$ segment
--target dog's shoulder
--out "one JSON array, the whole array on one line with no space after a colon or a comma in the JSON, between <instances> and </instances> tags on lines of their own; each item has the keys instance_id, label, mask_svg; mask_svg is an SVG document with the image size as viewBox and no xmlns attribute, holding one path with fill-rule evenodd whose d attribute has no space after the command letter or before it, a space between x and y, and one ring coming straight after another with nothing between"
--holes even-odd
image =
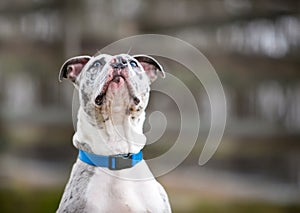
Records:
<instances>
[{"instance_id":1,"label":"dog's shoulder","mask_svg":"<svg viewBox=\"0 0 300 213\"><path fill-rule=\"evenodd\" d=\"M87 187L90 181L90 180L94 174L94 167L88 165L78 160L74 165L71 173L70 178L67 184L57 212L58 213L69 212L67 213L76 212L85 212L86 204L87 203L86 194Z\"/></svg>"}]
</instances>

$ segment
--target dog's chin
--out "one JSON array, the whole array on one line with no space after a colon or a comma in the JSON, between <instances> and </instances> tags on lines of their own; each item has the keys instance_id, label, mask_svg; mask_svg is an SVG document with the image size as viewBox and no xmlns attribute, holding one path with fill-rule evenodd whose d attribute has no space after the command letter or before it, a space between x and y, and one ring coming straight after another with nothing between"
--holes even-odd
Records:
<instances>
[{"instance_id":1,"label":"dog's chin","mask_svg":"<svg viewBox=\"0 0 300 213\"><path fill-rule=\"evenodd\" d=\"M122 87L126 86L126 82L124 78L121 76L115 76L109 83L108 90L113 90L111 91L118 90L122 89Z\"/></svg>"},{"instance_id":2,"label":"dog's chin","mask_svg":"<svg viewBox=\"0 0 300 213\"><path fill-rule=\"evenodd\" d=\"M119 95L119 98L122 98L124 94L128 93L128 89L127 84L125 80L122 76L115 76L115 77L105 84L100 93L96 96L95 103L98 106L100 106L104 104L106 100L106 99L117 98Z\"/></svg>"}]
</instances>

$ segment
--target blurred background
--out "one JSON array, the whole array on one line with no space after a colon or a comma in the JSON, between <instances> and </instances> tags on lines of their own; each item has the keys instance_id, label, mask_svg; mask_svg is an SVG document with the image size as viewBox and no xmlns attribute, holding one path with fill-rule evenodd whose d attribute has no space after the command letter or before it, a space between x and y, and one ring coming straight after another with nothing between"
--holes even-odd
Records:
<instances>
[{"instance_id":1,"label":"blurred background","mask_svg":"<svg viewBox=\"0 0 300 213\"><path fill-rule=\"evenodd\" d=\"M193 75L182 67L162 58L161 61L166 70L181 79L188 87L196 99L202 120L197 144L186 160L175 170L159 178L169 194L171 204L174 212L300 212L300 33L300 2L295 0L213 0L209 1L187 0L110 0L65 0L1 0L0 5L0 212L55 212L77 153L71 142L74 131L72 123L72 103L73 87L69 82L59 83L57 76L60 67L68 57L84 54L92 55L98 50L119 39L137 34L152 33L171 35L187 41L205 54L216 70L225 90L228 108L228 119L223 139L216 153L210 161L202 167L198 166L198 159L208 133L210 107L206 92ZM145 155L149 158L170 147L178 135L180 124L180 116L175 103L161 94L153 93L148 110L165 110L168 114L167 118L177 125L170 125L159 142L146 146ZM150 128L146 119L145 129Z\"/></svg>"}]
</instances>

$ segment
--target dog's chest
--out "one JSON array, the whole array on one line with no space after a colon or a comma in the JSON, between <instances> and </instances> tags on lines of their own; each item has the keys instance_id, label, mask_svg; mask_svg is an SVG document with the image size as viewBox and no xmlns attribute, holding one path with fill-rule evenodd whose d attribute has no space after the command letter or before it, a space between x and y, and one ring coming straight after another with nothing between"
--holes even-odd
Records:
<instances>
[{"instance_id":1,"label":"dog's chest","mask_svg":"<svg viewBox=\"0 0 300 213\"><path fill-rule=\"evenodd\" d=\"M87 203L86 206L86 212L155 212L163 212L166 207L165 200L164 199L160 184L155 180L140 181L140 180L135 181L133 180L123 180L110 174L105 173L101 168L100 170L96 170L87 187L86 196Z\"/></svg>"}]
</instances>

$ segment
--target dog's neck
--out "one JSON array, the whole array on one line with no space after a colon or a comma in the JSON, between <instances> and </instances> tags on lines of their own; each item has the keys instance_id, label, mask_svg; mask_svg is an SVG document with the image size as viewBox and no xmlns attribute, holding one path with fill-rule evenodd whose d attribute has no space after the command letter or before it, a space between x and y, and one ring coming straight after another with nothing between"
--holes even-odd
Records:
<instances>
[{"instance_id":1,"label":"dog's neck","mask_svg":"<svg viewBox=\"0 0 300 213\"><path fill-rule=\"evenodd\" d=\"M104 118L100 125L94 122L86 113L80 106L78 113L77 129L74 135L73 139L73 143L76 148L89 152L101 155L111 155L132 153L136 153L140 151L144 146L146 142L146 138L143 132L143 125L145 118L145 112L141 113L138 118L133 119L131 115L127 115L123 113L123 111L111 113L109 116Z\"/></svg>"}]
</instances>

